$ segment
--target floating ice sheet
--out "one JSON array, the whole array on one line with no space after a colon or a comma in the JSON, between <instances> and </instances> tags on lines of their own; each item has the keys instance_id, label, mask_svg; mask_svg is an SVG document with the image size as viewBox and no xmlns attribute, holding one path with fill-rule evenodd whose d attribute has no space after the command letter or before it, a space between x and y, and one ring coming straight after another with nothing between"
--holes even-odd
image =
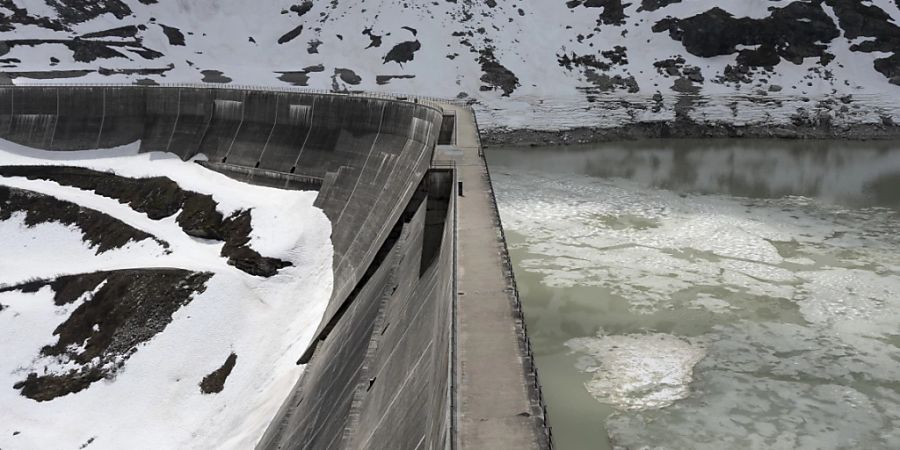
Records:
<instances>
[{"instance_id":1,"label":"floating ice sheet","mask_svg":"<svg viewBox=\"0 0 900 450\"><path fill-rule=\"evenodd\" d=\"M584 355L579 362L579 369L594 376L584 386L598 400L626 410L639 410L665 407L680 399L688 396L693 367L704 355L703 347L667 334L647 334L649 335L601 336L594 338L575 338L565 344L578 354Z\"/></svg>"},{"instance_id":2,"label":"floating ice sheet","mask_svg":"<svg viewBox=\"0 0 900 450\"><path fill-rule=\"evenodd\" d=\"M527 284L521 287L537 354L569 351L580 357L567 380L590 378L579 389L618 412L598 415L597 421L606 424L611 445L624 448L709 449L734 448L900 448L900 284L900 224L896 210L876 207L852 208L806 197L748 198L715 194L679 193L631 180L532 170L507 165L491 167L503 224L514 238L510 249ZM550 412L567 406L548 396Z\"/></svg>"}]
</instances>

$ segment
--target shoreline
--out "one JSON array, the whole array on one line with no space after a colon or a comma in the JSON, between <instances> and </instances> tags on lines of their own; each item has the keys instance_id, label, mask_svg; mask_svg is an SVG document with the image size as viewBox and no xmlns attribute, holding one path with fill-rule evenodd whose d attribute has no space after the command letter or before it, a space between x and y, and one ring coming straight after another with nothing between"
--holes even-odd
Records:
<instances>
[{"instance_id":1,"label":"shoreline","mask_svg":"<svg viewBox=\"0 0 900 450\"><path fill-rule=\"evenodd\" d=\"M792 140L839 140L856 141L900 139L900 125L891 121L881 124L874 123L836 126L828 123L812 124L747 125L707 124L690 121L677 120L662 122L639 122L616 127L582 127L560 130L538 130L522 128L499 128L485 129L480 132L484 147L521 146L546 146L584 144L645 139L660 139L734 138L755 139L770 138Z\"/></svg>"}]
</instances>

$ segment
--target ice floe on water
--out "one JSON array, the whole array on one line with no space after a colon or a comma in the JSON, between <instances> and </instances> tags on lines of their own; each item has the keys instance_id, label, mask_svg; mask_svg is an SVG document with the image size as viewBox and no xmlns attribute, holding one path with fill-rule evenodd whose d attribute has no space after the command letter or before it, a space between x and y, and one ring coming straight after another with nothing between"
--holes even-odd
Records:
<instances>
[{"instance_id":1,"label":"ice floe on water","mask_svg":"<svg viewBox=\"0 0 900 450\"><path fill-rule=\"evenodd\" d=\"M597 400L628 410L639 410L664 407L688 396L693 366L703 358L704 352L702 347L670 335L663 334L602 336L594 338L575 338L565 344L577 353L582 355L577 368L592 375L592 379L584 384L587 389Z\"/></svg>"},{"instance_id":2,"label":"ice floe on water","mask_svg":"<svg viewBox=\"0 0 900 450\"><path fill-rule=\"evenodd\" d=\"M771 322L759 323L746 321L739 324L719 326L711 336L706 357L695 367L692 395L664 409L613 414L607 421L609 435L614 444L627 448L686 448L707 449L730 448L896 448L900 438L900 395L896 389L900 372L900 348L876 339L846 339L816 327Z\"/></svg>"},{"instance_id":3,"label":"ice floe on water","mask_svg":"<svg viewBox=\"0 0 900 450\"><path fill-rule=\"evenodd\" d=\"M609 440L598 447L696 449L752 448L900 448L900 214L895 207L830 203L843 195L833 192L822 199L799 196L745 197L687 190L679 192L635 178L604 178L571 171L549 171L510 162L518 158L505 156L491 168L501 216L507 231L540 368L543 355L569 354L572 362L565 383L598 401L595 423L604 426ZM554 396L565 390L543 376L551 416L568 405ZM845 180L845 185L866 185L872 180ZM566 448L566 439L555 426L557 440Z\"/></svg>"}]
</instances>

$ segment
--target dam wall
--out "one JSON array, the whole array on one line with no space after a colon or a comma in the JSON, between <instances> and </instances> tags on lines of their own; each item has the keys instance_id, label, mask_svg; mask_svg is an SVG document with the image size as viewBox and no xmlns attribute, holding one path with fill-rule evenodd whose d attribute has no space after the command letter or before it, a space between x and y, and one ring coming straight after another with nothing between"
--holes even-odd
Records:
<instances>
[{"instance_id":1,"label":"dam wall","mask_svg":"<svg viewBox=\"0 0 900 450\"><path fill-rule=\"evenodd\" d=\"M449 445L451 428L450 391L450 360L447 350L450 346L452 319L451 300L455 294L454 234L453 219L454 215L455 175L453 171L430 171L378 253L378 263L372 266L340 320L319 346L298 388L279 414L280 420L271 427L258 448L370 448L389 449L444 448Z\"/></svg>"},{"instance_id":2,"label":"dam wall","mask_svg":"<svg viewBox=\"0 0 900 450\"><path fill-rule=\"evenodd\" d=\"M334 293L311 346L298 360L309 367L274 419L258 447L262 448L443 448L451 445L452 311L455 294L455 170L430 168L443 113L432 105L391 99L285 90L224 89L201 86L14 86L0 88L0 138L36 148L63 151L114 147L140 140L140 152L167 151L188 159L203 153L205 166L250 183L287 188L318 189L316 203L331 220L334 251Z\"/></svg>"}]
</instances>

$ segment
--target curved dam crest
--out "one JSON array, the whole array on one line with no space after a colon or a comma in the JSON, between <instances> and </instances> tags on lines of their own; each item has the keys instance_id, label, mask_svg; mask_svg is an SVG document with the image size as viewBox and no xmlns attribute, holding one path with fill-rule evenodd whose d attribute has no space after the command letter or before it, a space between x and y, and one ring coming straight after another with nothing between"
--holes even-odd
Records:
<instances>
[{"instance_id":1,"label":"curved dam crest","mask_svg":"<svg viewBox=\"0 0 900 450\"><path fill-rule=\"evenodd\" d=\"M436 103L337 94L191 86L13 86L0 88L0 138L39 149L65 151L115 147L140 140L140 152L171 152L186 160L203 153L207 158L202 165L248 183L288 189L318 190L315 206L321 207L332 224L334 287L330 302L308 350L297 358L307 366L296 387L273 419L257 448L455 448L457 414L453 381L457 377L454 344L455 340L457 172L452 165L432 165L445 111ZM531 361L523 328L517 324L520 357L513 354L528 400L519 421L533 428L535 446L550 446L536 376L530 378L521 360Z\"/></svg>"}]
</instances>

